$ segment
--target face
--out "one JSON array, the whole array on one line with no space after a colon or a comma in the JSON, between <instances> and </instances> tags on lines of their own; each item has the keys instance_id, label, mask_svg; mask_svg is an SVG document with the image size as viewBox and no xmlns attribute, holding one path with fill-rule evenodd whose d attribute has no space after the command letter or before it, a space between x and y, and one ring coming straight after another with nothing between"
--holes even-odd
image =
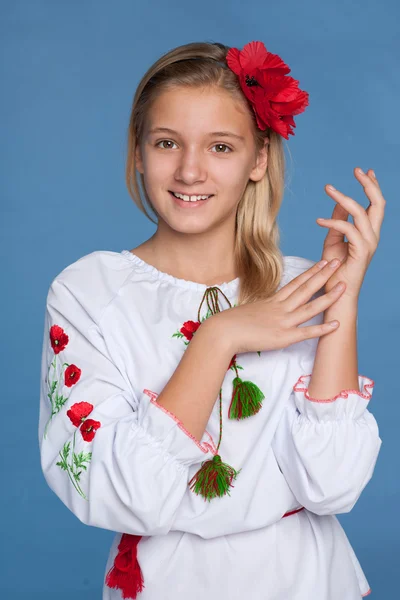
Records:
<instances>
[{"instance_id":1,"label":"face","mask_svg":"<svg viewBox=\"0 0 400 600\"><path fill-rule=\"evenodd\" d=\"M167 227L179 233L201 233L224 227L234 227L237 206L249 180L257 181L264 176L267 164L266 146L257 158L255 148L250 117L225 91L200 90L180 88L163 92L154 102L148 114L141 143L136 152L137 169L143 176L147 193L159 216L158 227ZM187 195L212 195L210 199L191 202L176 199L171 192L175 192ZM215 132L228 132L223 135ZM155 131L160 128L169 129Z\"/></svg>"}]
</instances>

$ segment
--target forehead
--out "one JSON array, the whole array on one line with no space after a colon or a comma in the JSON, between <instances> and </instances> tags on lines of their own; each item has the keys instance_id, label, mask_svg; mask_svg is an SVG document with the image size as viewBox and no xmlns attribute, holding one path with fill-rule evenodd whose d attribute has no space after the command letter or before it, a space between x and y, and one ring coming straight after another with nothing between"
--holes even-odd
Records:
<instances>
[{"instance_id":1,"label":"forehead","mask_svg":"<svg viewBox=\"0 0 400 600\"><path fill-rule=\"evenodd\" d=\"M191 134L205 134L216 131L231 131L240 136L246 137L251 135L251 119L246 111L239 101L232 98L229 93L223 90L216 90L208 88L198 89L181 87L163 91L153 102L147 116L147 131L160 127L169 128L181 132L185 131Z\"/></svg>"}]
</instances>

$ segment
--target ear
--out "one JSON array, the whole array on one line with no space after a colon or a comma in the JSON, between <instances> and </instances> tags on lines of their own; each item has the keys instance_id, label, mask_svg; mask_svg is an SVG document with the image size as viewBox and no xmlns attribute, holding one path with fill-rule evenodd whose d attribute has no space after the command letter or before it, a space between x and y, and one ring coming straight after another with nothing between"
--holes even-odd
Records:
<instances>
[{"instance_id":1,"label":"ear","mask_svg":"<svg viewBox=\"0 0 400 600\"><path fill-rule=\"evenodd\" d=\"M137 144L135 150L135 156L136 168L142 175L144 171L143 166L142 154L141 151L140 144Z\"/></svg>"},{"instance_id":2,"label":"ear","mask_svg":"<svg viewBox=\"0 0 400 600\"><path fill-rule=\"evenodd\" d=\"M250 173L249 178L253 181L257 181L261 180L264 176L266 172L268 159L268 152L269 138L266 138L264 145L257 157L256 165L255 166Z\"/></svg>"}]
</instances>

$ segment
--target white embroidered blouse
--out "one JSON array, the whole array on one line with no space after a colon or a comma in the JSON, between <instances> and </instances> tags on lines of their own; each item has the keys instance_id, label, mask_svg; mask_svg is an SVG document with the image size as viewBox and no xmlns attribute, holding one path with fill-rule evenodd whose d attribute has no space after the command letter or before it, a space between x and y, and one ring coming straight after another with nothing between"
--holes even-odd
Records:
<instances>
[{"instance_id":1,"label":"white embroidered blouse","mask_svg":"<svg viewBox=\"0 0 400 600\"><path fill-rule=\"evenodd\" d=\"M311 399L306 389L312 370L318 338L293 344L281 350L239 354L236 359L244 379L252 380L265 394L261 411L243 420L228 419L234 369L228 369L222 385L223 434L219 453L224 461L240 472L228 494L207 501L187 486L204 461L212 459L220 432L219 407L217 399L202 439L197 441L172 414L157 405L157 396L172 376L192 336L186 322L197 322L199 305L207 286L165 274L128 251L94 251L65 268L52 282L47 297L42 355L39 436L42 470L49 487L84 524L116 531L104 574L112 567L122 533L141 536L136 555L145 582L137 600L195 600L248 599L255 600L356 600L371 593L370 587L336 514L350 512L372 476L382 442L376 420L368 409L375 381L359 374L360 391L345 390L330 400ZM315 263L305 258L285 255L281 287ZM238 302L239 278L218 286L233 305ZM103 584L103 600L121 600L121 591ZM323 322L322 312L304 325ZM229 308L221 295L221 308Z\"/></svg>"}]
</instances>

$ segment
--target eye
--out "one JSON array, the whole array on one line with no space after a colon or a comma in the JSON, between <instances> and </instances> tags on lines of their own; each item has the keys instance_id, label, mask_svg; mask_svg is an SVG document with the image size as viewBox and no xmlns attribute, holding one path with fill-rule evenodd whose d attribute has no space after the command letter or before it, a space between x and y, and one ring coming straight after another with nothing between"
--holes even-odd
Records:
<instances>
[{"instance_id":1,"label":"eye","mask_svg":"<svg viewBox=\"0 0 400 600\"><path fill-rule=\"evenodd\" d=\"M218 151L214 153L229 153L233 151L230 147L225 144L221 143L217 143L212 147L216 147L228 149L228 152L225 150L221 152ZM169 148L164 146L160 146L160 144L168 143L171 144L176 144L170 140L166 139L164 139L156 143L156 147L160 147L163 149L167 149ZM171 146L168 147L171 148Z\"/></svg>"},{"instance_id":2,"label":"eye","mask_svg":"<svg viewBox=\"0 0 400 600\"><path fill-rule=\"evenodd\" d=\"M159 144L161 144L165 142L167 142L173 144L175 143L170 140L162 140L160 141L156 144L156 147L159 147ZM162 149L166 149L168 148L164 148Z\"/></svg>"},{"instance_id":3,"label":"eye","mask_svg":"<svg viewBox=\"0 0 400 600\"><path fill-rule=\"evenodd\" d=\"M232 152L232 149L228 146L224 144L220 143L218 144L216 144L212 147L221 147L228 148L229 152L224 152L226 151L220 152L215 152L218 153L227 153Z\"/></svg>"}]
</instances>

